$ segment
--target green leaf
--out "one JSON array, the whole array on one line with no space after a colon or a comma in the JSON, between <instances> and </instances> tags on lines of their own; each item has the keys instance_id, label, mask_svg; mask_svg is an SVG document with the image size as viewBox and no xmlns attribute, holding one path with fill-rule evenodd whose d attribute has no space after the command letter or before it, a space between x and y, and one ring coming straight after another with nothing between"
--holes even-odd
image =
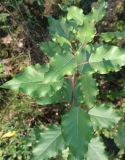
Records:
<instances>
[{"instance_id":1,"label":"green leaf","mask_svg":"<svg viewBox=\"0 0 125 160\"><path fill-rule=\"evenodd\" d=\"M64 54L58 55L60 54L55 55L54 57L49 60L51 60L50 64L51 62L51 66L49 72L51 77L52 74L53 76L53 78L58 77L58 78L62 77L61 78L65 75L72 75L75 69L76 65L76 63L75 56L70 53L66 53L68 54Z\"/></svg>"},{"instance_id":2,"label":"green leaf","mask_svg":"<svg viewBox=\"0 0 125 160\"><path fill-rule=\"evenodd\" d=\"M37 137L40 139L37 139L37 145L33 148L33 152L34 160L42 160L46 159L45 160L49 158L54 157L59 154L58 153L59 151L64 149L65 145L62 135L61 130L61 128L57 126L54 126L47 129L48 130L43 131L40 133L39 134L41 135Z\"/></svg>"},{"instance_id":3,"label":"green leaf","mask_svg":"<svg viewBox=\"0 0 125 160\"><path fill-rule=\"evenodd\" d=\"M92 139L91 140L89 144L87 156L87 160L108 160L108 158L105 152L105 147L103 143L100 139L101 138L97 137Z\"/></svg>"},{"instance_id":4,"label":"green leaf","mask_svg":"<svg viewBox=\"0 0 125 160\"><path fill-rule=\"evenodd\" d=\"M80 27L77 33L77 39L83 44L87 44L87 43L92 41L95 35L96 31L95 27L92 23L87 20L86 22L85 20L85 25L84 23L83 27Z\"/></svg>"},{"instance_id":5,"label":"green leaf","mask_svg":"<svg viewBox=\"0 0 125 160\"><path fill-rule=\"evenodd\" d=\"M120 117L113 107L114 108L116 107L111 104L102 104L100 105L95 107L90 110L89 113L91 120L92 123L94 128L96 129L109 128L114 127L115 123L116 125L120 119Z\"/></svg>"},{"instance_id":6,"label":"green leaf","mask_svg":"<svg viewBox=\"0 0 125 160\"><path fill-rule=\"evenodd\" d=\"M68 160L76 160L76 159L72 153L69 153L69 155L67 159Z\"/></svg>"},{"instance_id":7,"label":"green leaf","mask_svg":"<svg viewBox=\"0 0 125 160\"><path fill-rule=\"evenodd\" d=\"M37 103L41 105L51 104L62 103L68 103L69 105L70 101L72 104L72 88L71 90L72 86L71 79L65 79L63 83L62 88L56 92L52 96L48 96L48 95L44 97L39 98L37 99ZM78 79L75 79L74 97L74 102L77 104L83 103L83 97L80 95L82 95L82 91L81 93L79 82Z\"/></svg>"},{"instance_id":8,"label":"green leaf","mask_svg":"<svg viewBox=\"0 0 125 160\"><path fill-rule=\"evenodd\" d=\"M64 116L62 120L62 129L63 135L67 144L76 158L81 159L83 158L86 153L88 149L88 143L89 143L92 136L92 128L90 122L89 115L83 109L75 107L74 107L65 115Z\"/></svg>"},{"instance_id":9,"label":"green leaf","mask_svg":"<svg viewBox=\"0 0 125 160\"><path fill-rule=\"evenodd\" d=\"M77 50L76 54L77 68L80 74L91 74L89 73L93 74L94 72L92 68L89 63L89 59L91 54L89 54L93 51L91 51L91 47L92 46L88 45L84 48L80 45L78 51Z\"/></svg>"},{"instance_id":10,"label":"green leaf","mask_svg":"<svg viewBox=\"0 0 125 160\"><path fill-rule=\"evenodd\" d=\"M62 45L67 44L71 46L70 41L65 38L58 35L56 35L54 40L53 38L53 40L61 46L64 46Z\"/></svg>"},{"instance_id":11,"label":"green leaf","mask_svg":"<svg viewBox=\"0 0 125 160\"><path fill-rule=\"evenodd\" d=\"M104 42L117 41L125 38L125 32L123 31L124 32L117 31L115 32L111 32L101 33L101 35L100 35L102 40L106 41Z\"/></svg>"},{"instance_id":12,"label":"green leaf","mask_svg":"<svg viewBox=\"0 0 125 160\"><path fill-rule=\"evenodd\" d=\"M47 95L46 97L42 97L38 99L37 98L37 103L41 105L51 104L62 103L67 103L71 102L72 97L71 84L71 80L65 80L63 83L63 85L61 89L54 94L55 95L49 96Z\"/></svg>"},{"instance_id":13,"label":"green leaf","mask_svg":"<svg viewBox=\"0 0 125 160\"><path fill-rule=\"evenodd\" d=\"M77 37L79 41L83 44L87 44L87 43L92 41L96 33L96 31L95 24L103 18L105 14L105 1L101 0L98 4L95 4L99 7L94 7L92 8L92 12L89 14L85 16L82 17L84 18L80 19L83 21L83 25L80 27L79 28L77 33ZM75 16L79 15L76 12L76 15ZM78 17L79 18L81 16L78 16Z\"/></svg>"},{"instance_id":14,"label":"green leaf","mask_svg":"<svg viewBox=\"0 0 125 160\"><path fill-rule=\"evenodd\" d=\"M3 88L11 89L24 92L26 94L34 98L38 98L43 97L49 94L50 95L54 94L56 92L54 91L58 91L62 86L63 82L63 80L57 80L57 81L53 78L52 80L51 77L53 75L47 74L49 69L48 65L39 66L41 65L37 64L35 64L37 65L27 67L23 72L17 75L11 80L5 83L2 87Z\"/></svg>"},{"instance_id":15,"label":"green leaf","mask_svg":"<svg viewBox=\"0 0 125 160\"><path fill-rule=\"evenodd\" d=\"M44 54L48 56L48 57L52 57L57 54L60 54L61 52L62 51L60 46L54 42L50 41L48 42L41 43L40 45L39 45L41 50L45 53Z\"/></svg>"},{"instance_id":16,"label":"green leaf","mask_svg":"<svg viewBox=\"0 0 125 160\"><path fill-rule=\"evenodd\" d=\"M66 18L63 17L57 20L53 19L55 18L49 17L49 24L50 22L49 30L50 34L54 37L53 40L57 43L62 44L60 45L67 44L71 45L70 42L71 38L72 40L72 35L73 27L72 23L67 22Z\"/></svg>"},{"instance_id":17,"label":"green leaf","mask_svg":"<svg viewBox=\"0 0 125 160\"><path fill-rule=\"evenodd\" d=\"M68 20L74 20L77 24L78 25L82 25L83 23L84 18L83 11L83 10L75 6L71 6L73 7L68 8L68 12L67 17Z\"/></svg>"},{"instance_id":18,"label":"green leaf","mask_svg":"<svg viewBox=\"0 0 125 160\"><path fill-rule=\"evenodd\" d=\"M98 0L98 2L95 7L93 5L92 9L92 13L91 17L92 15L92 20L96 22L95 23L99 22L104 16L105 14L106 3L105 0Z\"/></svg>"},{"instance_id":19,"label":"green leaf","mask_svg":"<svg viewBox=\"0 0 125 160\"><path fill-rule=\"evenodd\" d=\"M119 148L125 150L125 123L124 122L120 122L118 128L118 130L114 138L115 143L116 143Z\"/></svg>"},{"instance_id":20,"label":"green leaf","mask_svg":"<svg viewBox=\"0 0 125 160\"><path fill-rule=\"evenodd\" d=\"M52 40L56 43L61 45L66 44L70 45L71 47L71 41L73 41L75 37L75 36L74 32L75 33L77 29L77 23L76 25L75 21L71 20L69 20L63 17L59 19L57 19L57 20L51 17L49 17L49 21L50 25L49 27L49 31L52 36Z\"/></svg>"},{"instance_id":21,"label":"green leaf","mask_svg":"<svg viewBox=\"0 0 125 160\"><path fill-rule=\"evenodd\" d=\"M76 61L75 60L74 55L70 54L66 53L68 54L61 54L63 55L56 54L55 57L50 59L50 66L46 65L40 66L39 64L32 66L28 67L20 74L16 76L11 80L6 83L1 87L5 88L12 89L21 91L30 96L34 98L43 100L43 104L45 103L43 98L47 96L48 98L51 97L58 91L62 88L62 86L64 79L63 75L72 75L76 65ZM42 100L41 103L42 105Z\"/></svg>"},{"instance_id":22,"label":"green leaf","mask_svg":"<svg viewBox=\"0 0 125 160\"><path fill-rule=\"evenodd\" d=\"M86 15L84 18L83 25L79 27L77 32L76 35L77 39L83 44L86 45L87 43L92 41L96 33L95 23L94 22L92 18L92 15L90 14Z\"/></svg>"},{"instance_id":23,"label":"green leaf","mask_svg":"<svg viewBox=\"0 0 125 160\"><path fill-rule=\"evenodd\" d=\"M93 78L91 74L84 74L84 75L80 77L80 88L82 92L85 104L90 107L91 107L95 104L96 100L96 96L97 96L99 92L97 87L97 83L94 78Z\"/></svg>"},{"instance_id":24,"label":"green leaf","mask_svg":"<svg viewBox=\"0 0 125 160\"><path fill-rule=\"evenodd\" d=\"M105 74L111 71L118 71L122 68L121 67L125 65L125 48L120 48L116 46L104 45L102 46L100 46L96 47L89 59L89 63L95 72L99 72L101 74Z\"/></svg>"},{"instance_id":25,"label":"green leaf","mask_svg":"<svg viewBox=\"0 0 125 160\"><path fill-rule=\"evenodd\" d=\"M49 26L49 30L51 34L58 35L62 37L65 37L67 40L69 38L68 25L66 23L66 19L65 18L61 18L57 20L51 17L49 17L49 21L50 25Z\"/></svg>"}]
</instances>

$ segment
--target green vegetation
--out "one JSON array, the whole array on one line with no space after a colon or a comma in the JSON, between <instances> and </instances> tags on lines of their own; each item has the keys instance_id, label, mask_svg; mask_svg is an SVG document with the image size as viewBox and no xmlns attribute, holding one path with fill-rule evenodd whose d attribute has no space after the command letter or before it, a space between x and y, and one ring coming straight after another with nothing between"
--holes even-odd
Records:
<instances>
[{"instance_id":1,"label":"green vegetation","mask_svg":"<svg viewBox=\"0 0 125 160\"><path fill-rule=\"evenodd\" d=\"M1 123L0 126L1 130L0 135L0 159L25 159L42 160L46 159L73 160L108 160L112 159L117 160L123 160L125 156L125 86L124 75L125 71L124 24L124 18L121 18L125 10L121 1L116 6L114 9L111 26L107 16L111 12L110 8L112 4L104 0L99 0L96 2L89 1L85 3L81 1L48 1L23 1L19 0L11 4L7 2L1 3L3 10L1 14L1 24L7 26L7 30L2 29L8 35L2 38L1 52L3 59L2 63L4 66L1 79L2 81L0 97L2 106L0 114ZM12 23L10 26L8 17L12 18ZM22 24L18 23L20 18L22 19ZM44 35L38 36L44 30ZM15 90L13 92L5 89ZM16 68L13 62L17 63ZM36 9L34 6L36 3Z\"/></svg>"}]
</instances>

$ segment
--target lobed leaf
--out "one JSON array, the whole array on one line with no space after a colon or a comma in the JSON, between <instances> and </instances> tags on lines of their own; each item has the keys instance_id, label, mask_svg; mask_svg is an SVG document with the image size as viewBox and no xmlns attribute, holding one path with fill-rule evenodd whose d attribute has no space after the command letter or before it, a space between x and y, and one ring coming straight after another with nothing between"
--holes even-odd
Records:
<instances>
[{"instance_id":1,"label":"lobed leaf","mask_svg":"<svg viewBox=\"0 0 125 160\"><path fill-rule=\"evenodd\" d=\"M103 46L99 46L95 47L95 51L93 51L93 55L92 53L89 59L89 63L91 67L95 72L99 72L101 74L105 74L111 71L115 71L116 72L120 70L123 65L124 67L125 63L125 60L124 62L125 56L125 50L124 48L120 48L116 46L104 45Z\"/></svg>"},{"instance_id":2,"label":"lobed leaf","mask_svg":"<svg viewBox=\"0 0 125 160\"><path fill-rule=\"evenodd\" d=\"M56 55L57 54L61 54L62 52L61 47L57 44L54 42L50 41L48 42L44 42L39 45L41 50L43 51L45 55L46 55L50 58Z\"/></svg>"},{"instance_id":3,"label":"lobed leaf","mask_svg":"<svg viewBox=\"0 0 125 160\"><path fill-rule=\"evenodd\" d=\"M77 36L77 38L82 44L86 44L92 41L96 33L96 30L94 25L90 22L89 23L88 19L85 19L88 21L83 22L86 23L81 27L79 29L76 36Z\"/></svg>"},{"instance_id":4,"label":"lobed leaf","mask_svg":"<svg viewBox=\"0 0 125 160\"><path fill-rule=\"evenodd\" d=\"M88 149L88 143L89 143L92 136L92 128L90 122L89 115L83 109L76 107L74 107L70 110L71 111L65 114L62 120L62 132L65 140L67 144L76 158L77 159L83 159L83 158L86 153Z\"/></svg>"},{"instance_id":5,"label":"lobed leaf","mask_svg":"<svg viewBox=\"0 0 125 160\"><path fill-rule=\"evenodd\" d=\"M81 21L83 18L83 25L80 27L79 28L76 37L77 35L78 40L83 44L86 44L92 41L96 33L96 31L95 24L103 18L105 14L105 8L106 4L105 1L101 0L98 0L100 1L96 4L97 6L92 8L92 12L85 16L84 15L82 19L81 17ZM76 14L77 16L77 13Z\"/></svg>"},{"instance_id":6,"label":"lobed leaf","mask_svg":"<svg viewBox=\"0 0 125 160\"><path fill-rule=\"evenodd\" d=\"M80 88L82 92L85 104L89 107L91 107L95 104L96 100L96 96L97 96L99 92L97 87L97 83L94 78L93 78L91 74L84 74L84 75L80 77Z\"/></svg>"},{"instance_id":7,"label":"lobed leaf","mask_svg":"<svg viewBox=\"0 0 125 160\"><path fill-rule=\"evenodd\" d=\"M75 68L75 64L76 64L74 57L72 54L63 54L61 55L57 54L52 60L51 58L50 67L49 65L45 65L41 66L38 64L26 68L21 74L17 75L11 80L5 83L2 87L5 88L17 90L21 91L30 96L37 99L41 99L40 101L42 105L42 98L43 100L43 104L47 103L47 101L50 102L50 99L49 97L52 97L55 93L55 92L59 91L62 87L64 79L63 76L66 75L71 75L73 72ZM48 97L49 99L45 99L44 101L44 97ZM56 98L59 96L55 97Z\"/></svg>"},{"instance_id":8,"label":"lobed leaf","mask_svg":"<svg viewBox=\"0 0 125 160\"><path fill-rule=\"evenodd\" d=\"M68 20L72 20L73 19L76 23L78 25L82 25L84 20L83 10L75 6L71 6L73 7L68 8L68 12L67 17Z\"/></svg>"},{"instance_id":9,"label":"lobed leaf","mask_svg":"<svg viewBox=\"0 0 125 160\"><path fill-rule=\"evenodd\" d=\"M92 20L96 22L95 23L99 22L105 15L105 12L106 4L105 0L98 0L98 2L95 7L94 5L92 8Z\"/></svg>"},{"instance_id":10,"label":"lobed leaf","mask_svg":"<svg viewBox=\"0 0 125 160\"><path fill-rule=\"evenodd\" d=\"M87 156L87 160L108 160L108 159L107 155L105 151L105 147L103 143L100 139L99 137L94 137L96 138L92 138L89 144Z\"/></svg>"},{"instance_id":11,"label":"lobed leaf","mask_svg":"<svg viewBox=\"0 0 125 160\"><path fill-rule=\"evenodd\" d=\"M61 88L63 81L64 80L57 80L57 81L54 79L50 79L50 74L47 74L49 69L49 67L48 65L44 65L42 66L38 64L35 65L31 66L30 66L25 69L24 72L21 73L17 75L11 80L7 82L3 85L0 87L4 88L11 89L24 92L26 94L34 98L37 98L46 96L47 94L52 95L53 93Z\"/></svg>"},{"instance_id":12,"label":"lobed leaf","mask_svg":"<svg viewBox=\"0 0 125 160\"><path fill-rule=\"evenodd\" d=\"M66 19L65 18L61 18L58 20L55 19L51 17L49 17L49 24L50 22L49 29L50 33L55 35L59 35L61 37L65 37L67 40L69 38L69 34L68 29L69 31L68 26L66 22Z\"/></svg>"},{"instance_id":13,"label":"lobed leaf","mask_svg":"<svg viewBox=\"0 0 125 160\"><path fill-rule=\"evenodd\" d=\"M75 27L73 23L69 21L69 23L66 18L63 17L57 20L53 19L55 18L50 17L49 19L50 27L49 25L49 30L50 34L54 37L53 40L57 43L63 45L63 44L67 44L71 45L70 42L72 40L73 36L73 31L74 27Z\"/></svg>"},{"instance_id":14,"label":"lobed leaf","mask_svg":"<svg viewBox=\"0 0 125 160\"><path fill-rule=\"evenodd\" d=\"M33 157L34 155L33 159L36 160L42 160L46 159L45 160L49 158L54 157L57 155L58 155L59 151L63 150L65 147L65 143L62 136L61 129L59 126L54 126L50 127L47 130L43 131L42 131L38 134L40 134L37 139L37 144L33 149Z\"/></svg>"},{"instance_id":15,"label":"lobed leaf","mask_svg":"<svg viewBox=\"0 0 125 160\"><path fill-rule=\"evenodd\" d=\"M69 80L65 80L63 83L63 84L62 88L53 95L51 96L47 95L46 97L42 97L37 99L37 103L41 105L51 104L62 103L67 103L71 102L72 96L71 85L71 81Z\"/></svg>"},{"instance_id":16,"label":"lobed leaf","mask_svg":"<svg viewBox=\"0 0 125 160\"><path fill-rule=\"evenodd\" d=\"M89 111L90 118L93 125L94 129L111 128L112 127L116 124L117 124L120 119L120 117L118 113L112 108L116 108L111 104L102 104L93 108Z\"/></svg>"},{"instance_id":17,"label":"lobed leaf","mask_svg":"<svg viewBox=\"0 0 125 160\"><path fill-rule=\"evenodd\" d=\"M65 75L72 75L75 70L76 64L75 56L70 53L66 53L68 54L64 54L58 55L60 54L55 55L51 60L50 65L51 63L50 71L49 69L50 76L52 76L54 78L61 78Z\"/></svg>"}]
</instances>

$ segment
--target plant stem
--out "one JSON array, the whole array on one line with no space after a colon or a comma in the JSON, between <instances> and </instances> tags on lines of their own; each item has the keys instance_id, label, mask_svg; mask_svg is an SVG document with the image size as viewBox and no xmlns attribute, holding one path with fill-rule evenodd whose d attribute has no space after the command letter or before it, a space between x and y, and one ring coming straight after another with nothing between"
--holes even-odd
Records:
<instances>
[{"instance_id":1,"label":"plant stem","mask_svg":"<svg viewBox=\"0 0 125 160\"><path fill-rule=\"evenodd\" d=\"M73 74L71 78L72 88L72 98L71 103L73 106L75 98L74 95L75 83L75 74Z\"/></svg>"}]
</instances>

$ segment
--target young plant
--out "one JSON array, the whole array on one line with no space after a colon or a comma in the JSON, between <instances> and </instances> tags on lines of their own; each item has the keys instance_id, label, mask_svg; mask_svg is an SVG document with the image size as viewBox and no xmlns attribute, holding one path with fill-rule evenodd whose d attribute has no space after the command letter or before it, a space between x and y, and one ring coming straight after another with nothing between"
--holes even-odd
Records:
<instances>
[{"instance_id":1,"label":"young plant","mask_svg":"<svg viewBox=\"0 0 125 160\"><path fill-rule=\"evenodd\" d=\"M120 121L120 117L113 104L105 103L101 103L97 98L99 91L97 83L93 76L95 73L102 74L119 71L125 64L125 49L113 45L94 43L94 38L96 34L96 29L95 24L102 19L105 14L105 2L102 0L98 0L99 8L92 8L92 12L87 15L84 15L82 10L74 6L68 8L68 12L66 17L62 17L58 20L51 17L49 19L50 24L49 29L52 41L42 43L41 48L49 59L48 63L42 65L38 64L27 67L23 72L17 75L11 80L5 83L2 87L21 91L35 99L39 105L43 105L61 103L69 107L69 111L62 118L61 126L52 126L43 132L44 131L39 131L40 134L37 146L33 149L34 159L37 160L46 159L57 156L59 150L63 150L68 146L71 153L71 159L76 159L81 160L85 159L90 160L109 160L104 149L105 148L100 136L97 133L103 129L111 129Z\"/></svg>"}]
</instances>

